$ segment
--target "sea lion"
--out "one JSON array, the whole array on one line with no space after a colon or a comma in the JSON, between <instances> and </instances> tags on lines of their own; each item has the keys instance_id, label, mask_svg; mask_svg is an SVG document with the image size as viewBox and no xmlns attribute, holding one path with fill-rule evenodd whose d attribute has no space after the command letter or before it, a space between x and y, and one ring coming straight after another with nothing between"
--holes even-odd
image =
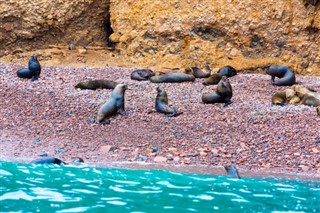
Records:
<instances>
[{"instance_id":1,"label":"sea lion","mask_svg":"<svg viewBox=\"0 0 320 213\"><path fill-rule=\"evenodd\" d=\"M179 112L179 113L173 108L168 105L168 97L166 92L163 88L159 87L157 87L157 94L155 103L155 107L157 112L163 113L170 116L177 116L183 113L184 112Z\"/></svg>"},{"instance_id":2,"label":"sea lion","mask_svg":"<svg viewBox=\"0 0 320 213\"><path fill-rule=\"evenodd\" d=\"M305 94L311 93L315 92L313 93L316 93L316 91L310 88L308 88L298 85L293 85L291 88L295 91L298 97L302 98Z\"/></svg>"},{"instance_id":3,"label":"sea lion","mask_svg":"<svg viewBox=\"0 0 320 213\"><path fill-rule=\"evenodd\" d=\"M320 94L316 95L317 94L313 94L307 93L309 94L305 94L302 98L300 102L300 104L304 104L304 105L316 107L320 106Z\"/></svg>"},{"instance_id":4,"label":"sea lion","mask_svg":"<svg viewBox=\"0 0 320 213\"><path fill-rule=\"evenodd\" d=\"M81 82L76 85L75 84L75 88L86 89L94 90L99 89L114 89L118 83L113 81L107 80L91 80L87 81Z\"/></svg>"},{"instance_id":5,"label":"sea lion","mask_svg":"<svg viewBox=\"0 0 320 213\"><path fill-rule=\"evenodd\" d=\"M126 90L128 89L127 85L123 84L118 84L114 89L112 92L111 97L107 102L100 107L97 114L97 118L96 120L98 124L110 124L110 120L109 118L114 115L119 111L120 116L121 115L125 115L124 95Z\"/></svg>"},{"instance_id":6,"label":"sea lion","mask_svg":"<svg viewBox=\"0 0 320 213\"><path fill-rule=\"evenodd\" d=\"M218 84L222 77L222 75L218 73L215 73L211 75L204 81L206 82L203 82L203 85L214 85Z\"/></svg>"},{"instance_id":7,"label":"sea lion","mask_svg":"<svg viewBox=\"0 0 320 213\"><path fill-rule=\"evenodd\" d=\"M59 165L64 164L62 165L68 164L57 158L49 157L47 158L43 158L34 160L29 163L34 164L57 164Z\"/></svg>"},{"instance_id":8,"label":"sea lion","mask_svg":"<svg viewBox=\"0 0 320 213\"><path fill-rule=\"evenodd\" d=\"M150 82L155 83L175 83L188 82L192 82L195 80L195 76L190 74L178 73L170 73L166 74L158 76L153 76L149 78Z\"/></svg>"},{"instance_id":9,"label":"sea lion","mask_svg":"<svg viewBox=\"0 0 320 213\"><path fill-rule=\"evenodd\" d=\"M318 115L320 115L320 107L319 105L316 109Z\"/></svg>"},{"instance_id":10,"label":"sea lion","mask_svg":"<svg viewBox=\"0 0 320 213\"><path fill-rule=\"evenodd\" d=\"M291 85L295 84L295 74L286 66L272 66L274 65L267 67L266 72L267 74L271 75L271 80L273 83L273 85L280 86L293 86ZM275 77L278 77L279 79L275 81Z\"/></svg>"},{"instance_id":11,"label":"sea lion","mask_svg":"<svg viewBox=\"0 0 320 213\"><path fill-rule=\"evenodd\" d=\"M222 76L222 77L218 84L216 92L212 93L203 94L202 97L203 104L204 103L210 104L219 103L225 103L224 107L225 106L229 106L227 105L231 104L231 99L233 94L231 85L227 77L226 76Z\"/></svg>"},{"instance_id":12,"label":"sea lion","mask_svg":"<svg viewBox=\"0 0 320 213\"><path fill-rule=\"evenodd\" d=\"M237 170L235 166L231 165L228 165L224 166L224 167L227 173L230 178L236 178L240 179L240 175L239 175Z\"/></svg>"},{"instance_id":13,"label":"sea lion","mask_svg":"<svg viewBox=\"0 0 320 213\"><path fill-rule=\"evenodd\" d=\"M225 66L218 70L218 73L222 75L222 76L231 77L237 75L237 73L236 69L231 66L227 65L229 66Z\"/></svg>"},{"instance_id":14,"label":"sea lion","mask_svg":"<svg viewBox=\"0 0 320 213\"><path fill-rule=\"evenodd\" d=\"M41 71L41 66L38 60L37 59L37 55L33 55L29 60L28 65L28 69L22 69L17 71L17 76L21 78L32 78L32 81L34 81L38 79L40 75Z\"/></svg>"},{"instance_id":15,"label":"sea lion","mask_svg":"<svg viewBox=\"0 0 320 213\"><path fill-rule=\"evenodd\" d=\"M294 90L290 88L287 89L283 91L279 92L278 92L273 95L271 99L272 103L272 104L277 105L281 105L283 106L287 104L299 104L300 100L300 98L299 98Z\"/></svg>"},{"instance_id":16,"label":"sea lion","mask_svg":"<svg viewBox=\"0 0 320 213\"><path fill-rule=\"evenodd\" d=\"M148 69L138 69L134 70L131 74L131 76L130 76L132 80L136 80L141 81L150 80L148 79L152 76L155 76L155 74L152 70Z\"/></svg>"},{"instance_id":17,"label":"sea lion","mask_svg":"<svg viewBox=\"0 0 320 213\"><path fill-rule=\"evenodd\" d=\"M210 72L205 72L202 70L196 67L188 67L190 68L186 68L186 72L184 73L188 74L192 74L196 77L194 78L208 78L210 76Z\"/></svg>"}]
</instances>

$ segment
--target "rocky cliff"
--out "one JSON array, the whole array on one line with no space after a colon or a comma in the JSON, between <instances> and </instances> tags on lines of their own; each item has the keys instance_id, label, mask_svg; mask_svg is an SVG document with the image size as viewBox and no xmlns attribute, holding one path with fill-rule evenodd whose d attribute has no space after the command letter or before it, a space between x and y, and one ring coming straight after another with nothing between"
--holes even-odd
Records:
<instances>
[{"instance_id":1,"label":"rocky cliff","mask_svg":"<svg viewBox=\"0 0 320 213\"><path fill-rule=\"evenodd\" d=\"M88 0L48 1L42 0L35 2L24 0L15 1L10 0L3 3L0 9L1 31L1 55L12 55L29 50L47 48L51 45L66 45L73 40L79 45L97 46L107 49L106 39L109 22L114 32L109 38L114 49L111 56L123 59L123 66L166 67L204 66L208 64L214 70L226 64L232 65L241 70L250 70L270 64L287 64L299 74L320 75L320 2L314 5L305 4L303 0L250 0L246 1L230 0L223 1L211 0L185 1L170 0L166 1L126 0Z\"/></svg>"}]
</instances>

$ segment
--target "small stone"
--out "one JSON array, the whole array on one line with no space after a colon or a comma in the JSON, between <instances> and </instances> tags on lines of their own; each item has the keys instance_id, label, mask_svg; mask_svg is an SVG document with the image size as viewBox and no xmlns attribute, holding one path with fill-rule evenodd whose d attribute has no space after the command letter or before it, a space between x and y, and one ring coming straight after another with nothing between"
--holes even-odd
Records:
<instances>
[{"instance_id":1,"label":"small stone","mask_svg":"<svg viewBox=\"0 0 320 213\"><path fill-rule=\"evenodd\" d=\"M172 152L177 152L177 148L171 147L167 149L169 150L167 151Z\"/></svg>"},{"instance_id":2,"label":"small stone","mask_svg":"<svg viewBox=\"0 0 320 213\"><path fill-rule=\"evenodd\" d=\"M202 151L203 152L201 152L198 154L202 157L209 155L207 153Z\"/></svg>"},{"instance_id":3,"label":"small stone","mask_svg":"<svg viewBox=\"0 0 320 213\"><path fill-rule=\"evenodd\" d=\"M152 152L158 152L158 147L154 147L153 149L152 147Z\"/></svg>"},{"instance_id":4,"label":"small stone","mask_svg":"<svg viewBox=\"0 0 320 213\"><path fill-rule=\"evenodd\" d=\"M312 148L312 152L316 154L320 152L317 148Z\"/></svg>"},{"instance_id":5,"label":"small stone","mask_svg":"<svg viewBox=\"0 0 320 213\"><path fill-rule=\"evenodd\" d=\"M154 162L167 162L168 159L165 157L159 156L157 156L154 158Z\"/></svg>"},{"instance_id":6,"label":"small stone","mask_svg":"<svg viewBox=\"0 0 320 213\"><path fill-rule=\"evenodd\" d=\"M41 157L47 157L49 155L46 153L42 153L38 155Z\"/></svg>"},{"instance_id":7,"label":"small stone","mask_svg":"<svg viewBox=\"0 0 320 213\"><path fill-rule=\"evenodd\" d=\"M66 152L66 151L62 149L59 149L54 152L57 154L62 154Z\"/></svg>"}]
</instances>

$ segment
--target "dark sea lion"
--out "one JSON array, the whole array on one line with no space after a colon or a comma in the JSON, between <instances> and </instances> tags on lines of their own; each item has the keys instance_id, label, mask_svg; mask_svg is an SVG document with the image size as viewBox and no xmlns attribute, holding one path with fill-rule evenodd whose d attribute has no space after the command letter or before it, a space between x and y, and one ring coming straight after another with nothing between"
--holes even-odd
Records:
<instances>
[{"instance_id":1,"label":"dark sea lion","mask_svg":"<svg viewBox=\"0 0 320 213\"><path fill-rule=\"evenodd\" d=\"M119 112L119 114L124 115L126 114L125 111L124 96L125 92L128 88L127 85L123 84L118 84L112 92L111 97L106 103L102 105L98 111L96 120L98 124L107 124L111 123L109 118Z\"/></svg>"},{"instance_id":2,"label":"dark sea lion","mask_svg":"<svg viewBox=\"0 0 320 213\"><path fill-rule=\"evenodd\" d=\"M149 80L149 79L151 76L155 76L155 74L152 70L148 69L138 69L134 70L131 74L131 76L130 76L132 80L144 81Z\"/></svg>"},{"instance_id":3,"label":"dark sea lion","mask_svg":"<svg viewBox=\"0 0 320 213\"><path fill-rule=\"evenodd\" d=\"M170 116L177 116L183 113L184 112L179 112L179 113L173 108L168 105L168 97L166 92L163 88L159 87L157 89L157 94L155 103L155 107L157 112L163 113Z\"/></svg>"},{"instance_id":4,"label":"dark sea lion","mask_svg":"<svg viewBox=\"0 0 320 213\"><path fill-rule=\"evenodd\" d=\"M239 175L237 170L235 166L231 165L228 165L224 166L224 167L227 173L230 178L236 178L240 179L240 175Z\"/></svg>"},{"instance_id":5,"label":"dark sea lion","mask_svg":"<svg viewBox=\"0 0 320 213\"><path fill-rule=\"evenodd\" d=\"M266 69L266 73L270 75L271 75L271 80L273 83L273 85L280 86L293 86L291 85L295 84L295 74L286 66L271 66ZM278 77L279 79L275 81L275 77Z\"/></svg>"},{"instance_id":6,"label":"dark sea lion","mask_svg":"<svg viewBox=\"0 0 320 213\"><path fill-rule=\"evenodd\" d=\"M65 165L66 163L59 159L57 158L50 157L46 158L43 158L34 160L29 163L34 164L56 164L60 165L63 164Z\"/></svg>"},{"instance_id":7,"label":"dark sea lion","mask_svg":"<svg viewBox=\"0 0 320 213\"><path fill-rule=\"evenodd\" d=\"M21 78L32 78L32 81L37 80L39 78L41 71L41 66L38 60L36 55L35 55L31 57L28 63L28 69L22 69L17 71L17 76Z\"/></svg>"},{"instance_id":8,"label":"dark sea lion","mask_svg":"<svg viewBox=\"0 0 320 213\"><path fill-rule=\"evenodd\" d=\"M194 78L208 78L210 76L210 72L205 72L202 70L196 67L190 67L186 69L187 74L192 74L196 77Z\"/></svg>"},{"instance_id":9,"label":"dark sea lion","mask_svg":"<svg viewBox=\"0 0 320 213\"><path fill-rule=\"evenodd\" d=\"M33 76L32 81L37 80L40 76L41 70L41 66L37 58L37 55L35 55L31 57L28 64L28 68L33 74Z\"/></svg>"},{"instance_id":10,"label":"dark sea lion","mask_svg":"<svg viewBox=\"0 0 320 213\"><path fill-rule=\"evenodd\" d=\"M231 104L231 99L233 94L231 85L227 77L225 76L223 76L219 82L217 88L216 92L212 93L203 94L202 97L203 104L204 103L210 104L219 103L225 103L224 107L225 106L229 106L227 105Z\"/></svg>"},{"instance_id":11,"label":"dark sea lion","mask_svg":"<svg viewBox=\"0 0 320 213\"><path fill-rule=\"evenodd\" d=\"M170 73L166 74L158 76L154 76L150 77L150 82L155 83L174 83L189 82L193 82L195 80L195 76L193 75L181 73Z\"/></svg>"},{"instance_id":12,"label":"dark sea lion","mask_svg":"<svg viewBox=\"0 0 320 213\"><path fill-rule=\"evenodd\" d=\"M218 84L222 77L222 75L218 73L215 73L211 75L204 81L206 82L203 82L203 85L214 85Z\"/></svg>"},{"instance_id":13,"label":"dark sea lion","mask_svg":"<svg viewBox=\"0 0 320 213\"><path fill-rule=\"evenodd\" d=\"M27 69L22 69L17 71L17 76L21 78L32 78L34 76L33 72L26 68Z\"/></svg>"},{"instance_id":14,"label":"dark sea lion","mask_svg":"<svg viewBox=\"0 0 320 213\"><path fill-rule=\"evenodd\" d=\"M221 67L223 68L219 69L218 73L222 75L222 76L231 77L237 75L237 73L236 69L231 66L224 66L226 67Z\"/></svg>"},{"instance_id":15,"label":"dark sea lion","mask_svg":"<svg viewBox=\"0 0 320 213\"><path fill-rule=\"evenodd\" d=\"M88 80L90 81L86 81L78 83L75 87L75 88L86 89L94 90L99 89L114 89L118 83L113 81L107 80Z\"/></svg>"}]
</instances>

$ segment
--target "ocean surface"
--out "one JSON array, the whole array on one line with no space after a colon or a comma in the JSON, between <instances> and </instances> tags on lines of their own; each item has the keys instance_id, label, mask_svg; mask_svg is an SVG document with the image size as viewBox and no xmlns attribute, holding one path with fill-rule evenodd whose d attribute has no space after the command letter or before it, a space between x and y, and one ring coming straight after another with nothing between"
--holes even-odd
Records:
<instances>
[{"instance_id":1,"label":"ocean surface","mask_svg":"<svg viewBox=\"0 0 320 213\"><path fill-rule=\"evenodd\" d=\"M8 162L0 162L0 212L56 212L60 213L67 212L128 212L137 213L150 212L155 213L168 212L172 213L181 212L233 212L320 212L320 182L311 182L282 179L252 179L248 178L234 179L221 176L186 174L160 170L132 170L96 168L85 166L36 165Z\"/></svg>"}]
</instances>

